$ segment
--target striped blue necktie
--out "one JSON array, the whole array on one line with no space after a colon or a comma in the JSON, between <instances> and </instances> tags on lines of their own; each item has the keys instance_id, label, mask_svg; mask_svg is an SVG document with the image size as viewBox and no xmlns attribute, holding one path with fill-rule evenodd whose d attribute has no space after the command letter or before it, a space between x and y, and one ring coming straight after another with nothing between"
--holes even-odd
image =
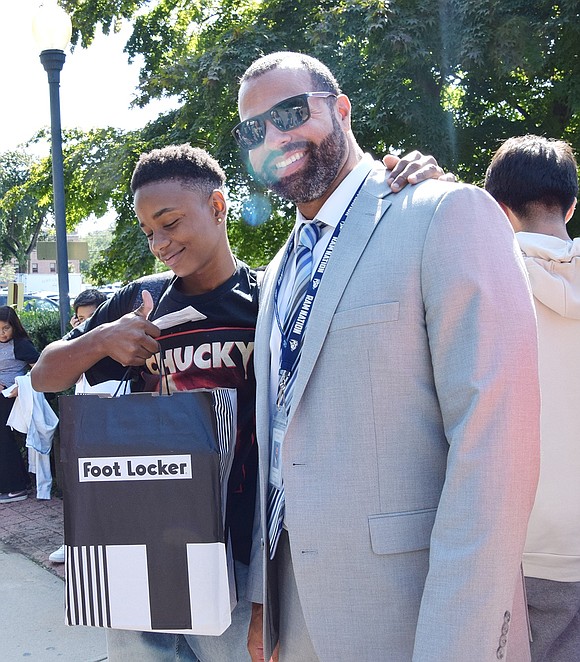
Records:
<instances>
[{"instance_id":1,"label":"striped blue necktie","mask_svg":"<svg viewBox=\"0 0 580 662\"><path fill-rule=\"evenodd\" d=\"M312 252L320 236L321 228L317 222L303 224L300 230L298 245L295 251L295 279L284 318L283 331L283 337L287 339L299 313L311 280L313 264ZM279 489L270 484L268 498L268 533L270 544L270 559L274 557L284 520L284 486ZM286 413L290 411L292 393L301 351L301 344L296 353L288 381L285 388L283 405L286 409Z\"/></svg>"}]
</instances>

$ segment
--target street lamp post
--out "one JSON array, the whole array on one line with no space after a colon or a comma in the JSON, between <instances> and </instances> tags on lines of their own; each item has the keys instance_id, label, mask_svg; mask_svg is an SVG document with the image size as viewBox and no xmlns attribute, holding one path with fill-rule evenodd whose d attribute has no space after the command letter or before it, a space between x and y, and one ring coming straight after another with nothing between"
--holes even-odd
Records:
<instances>
[{"instance_id":1,"label":"street lamp post","mask_svg":"<svg viewBox=\"0 0 580 662\"><path fill-rule=\"evenodd\" d=\"M52 174L53 180L53 197L56 232L58 285L59 295L60 327L62 336L66 333L70 312L68 266L66 220L60 108L60 74L66 58L64 51L69 44L72 32L70 17L56 4L56 0L47 0L40 7L33 20L33 34L41 51L40 59L48 77L50 96Z\"/></svg>"}]
</instances>

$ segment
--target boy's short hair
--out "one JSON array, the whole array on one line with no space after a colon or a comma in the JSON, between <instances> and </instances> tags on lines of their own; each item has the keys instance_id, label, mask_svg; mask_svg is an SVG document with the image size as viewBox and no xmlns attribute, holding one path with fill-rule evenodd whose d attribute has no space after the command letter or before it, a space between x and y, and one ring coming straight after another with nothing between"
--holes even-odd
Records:
<instances>
[{"instance_id":1,"label":"boy's short hair","mask_svg":"<svg viewBox=\"0 0 580 662\"><path fill-rule=\"evenodd\" d=\"M533 135L509 138L497 150L487 170L485 180L485 189L499 202L503 203L518 215L525 216L531 212L531 205L540 204L548 208L558 207L564 215L569 210L578 194L578 177L577 166L572 149L566 142Z\"/></svg>"},{"instance_id":2,"label":"boy's short hair","mask_svg":"<svg viewBox=\"0 0 580 662\"><path fill-rule=\"evenodd\" d=\"M107 296L102 292L97 289L90 288L81 292L75 299L73 303L73 308L76 315L79 307L84 306L93 306L97 307L107 299Z\"/></svg>"},{"instance_id":3,"label":"boy's short hair","mask_svg":"<svg viewBox=\"0 0 580 662\"><path fill-rule=\"evenodd\" d=\"M200 148L195 148L186 143L179 145L174 145L152 150L141 155L135 167L131 181L131 190L133 194L142 186L159 181L176 180L187 186L206 189L208 193L217 188L223 188L226 179L225 174L218 162L207 152Z\"/></svg>"}]
</instances>

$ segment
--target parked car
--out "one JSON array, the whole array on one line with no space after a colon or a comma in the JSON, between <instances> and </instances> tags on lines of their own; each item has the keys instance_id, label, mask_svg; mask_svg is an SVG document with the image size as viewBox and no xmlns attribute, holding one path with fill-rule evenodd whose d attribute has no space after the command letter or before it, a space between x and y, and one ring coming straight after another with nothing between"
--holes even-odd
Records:
<instances>
[{"instance_id":1,"label":"parked car","mask_svg":"<svg viewBox=\"0 0 580 662\"><path fill-rule=\"evenodd\" d=\"M40 291L35 291L30 293L30 295L39 298L47 298L57 303L59 298L59 293L49 290L44 290Z\"/></svg>"},{"instance_id":2,"label":"parked car","mask_svg":"<svg viewBox=\"0 0 580 662\"><path fill-rule=\"evenodd\" d=\"M54 311L58 312L59 308L58 303L49 298L36 296L37 295L24 295L23 311ZM7 305L7 293L0 293L0 306Z\"/></svg>"}]
</instances>

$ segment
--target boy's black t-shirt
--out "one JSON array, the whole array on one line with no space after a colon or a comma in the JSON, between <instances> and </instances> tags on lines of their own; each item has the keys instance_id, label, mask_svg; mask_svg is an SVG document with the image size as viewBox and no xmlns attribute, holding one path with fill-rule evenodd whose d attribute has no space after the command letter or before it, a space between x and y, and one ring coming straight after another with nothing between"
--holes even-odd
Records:
<instances>
[{"instance_id":1,"label":"boy's black t-shirt","mask_svg":"<svg viewBox=\"0 0 580 662\"><path fill-rule=\"evenodd\" d=\"M231 278L213 291L195 296L185 295L179 291L179 279L168 273L165 289L149 319L154 322L158 318L191 306L206 318L198 321L181 323L163 331L158 338L161 348L161 354L171 391L183 391L201 388L236 388L238 404L238 425L235 455L229 481L226 526L231 536L234 559L249 564L257 478L257 447L255 433L255 382L253 358L255 328L258 308L258 290L255 272L243 263L238 262L237 269ZM135 281L121 290L101 306L89 320L66 336L71 339L104 323L113 321L138 307L138 296L143 288L140 281ZM121 379L127 369L110 359L104 359L91 368L86 374L89 383L93 384L112 379ZM159 387L157 357L153 356L140 370L137 390L154 391Z\"/></svg>"}]
</instances>

